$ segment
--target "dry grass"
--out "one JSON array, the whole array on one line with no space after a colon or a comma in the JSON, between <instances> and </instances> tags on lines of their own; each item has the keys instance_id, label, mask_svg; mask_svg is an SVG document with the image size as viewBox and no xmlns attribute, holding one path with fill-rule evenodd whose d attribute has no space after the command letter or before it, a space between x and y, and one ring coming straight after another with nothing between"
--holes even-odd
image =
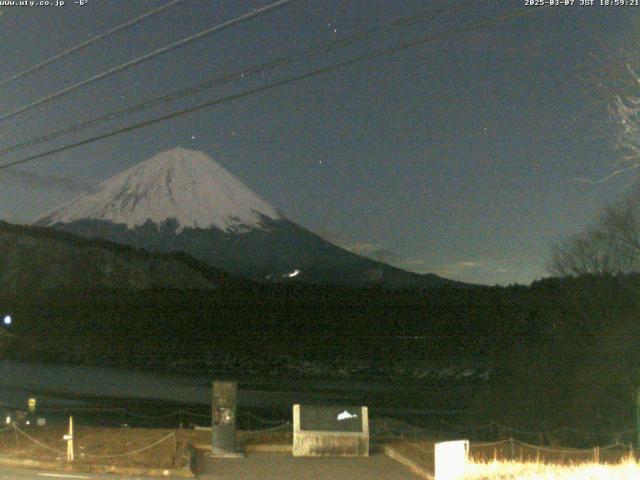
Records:
<instances>
[{"instance_id":1,"label":"dry grass","mask_svg":"<svg viewBox=\"0 0 640 480\"><path fill-rule=\"evenodd\" d=\"M600 452L600 463L593 462L593 451L586 449L582 450L572 449L556 449L548 447L522 448L528 444L507 441L488 444L471 444L471 460L464 480L640 480L640 464L630 457L628 448L608 449ZM425 440L414 442L403 440L397 440L390 443L394 450L412 460L426 471L433 474L435 468L434 461L434 441Z\"/></svg>"},{"instance_id":2,"label":"dry grass","mask_svg":"<svg viewBox=\"0 0 640 480\"><path fill-rule=\"evenodd\" d=\"M117 428L89 427L78 427L75 432L74 445L75 458L78 465L106 465L122 467L147 468L183 468L188 464L189 458L188 447L191 442L205 442L211 437L209 432L184 430ZM64 462L66 458L66 442L62 438L66 431L66 426L47 426L43 427L21 428L31 439L19 432L11 430L0 433L0 454L12 458L21 458L46 462ZM166 437L169 437L149 449L144 448ZM142 449L142 452L130 453Z\"/></svg>"},{"instance_id":3,"label":"dry grass","mask_svg":"<svg viewBox=\"0 0 640 480\"><path fill-rule=\"evenodd\" d=\"M211 430L182 430L92 427L77 425L74 434L75 463L79 466L86 465L103 465L134 468L183 468L188 465L190 457L189 445L211 445ZM44 427L20 427L31 439L17 431L10 429L0 433L0 455L11 458L26 459L48 462L66 462L66 441L62 439L67 430L65 425L48 425ZM249 444L270 443L291 443L291 433L287 430L258 433L238 431L238 444L242 447ZM145 448L160 440L163 441L150 448Z\"/></svg>"},{"instance_id":4,"label":"dry grass","mask_svg":"<svg viewBox=\"0 0 640 480\"><path fill-rule=\"evenodd\" d=\"M494 461L483 463L472 463L468 465L467 474L464 480L635 480L640 479L640 464L628 460L619 464L613 465L607 465L591 463L587 463L572 465L555 465L531 462L526 463L503 461Z\"/></svg>"}]
</instances>

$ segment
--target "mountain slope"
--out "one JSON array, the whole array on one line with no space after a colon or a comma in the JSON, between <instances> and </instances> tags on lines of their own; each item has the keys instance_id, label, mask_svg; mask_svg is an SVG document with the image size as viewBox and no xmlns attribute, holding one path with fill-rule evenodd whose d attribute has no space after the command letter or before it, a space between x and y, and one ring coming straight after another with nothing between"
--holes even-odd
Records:
<instances>
[{"instance_id":1,"label":"mountain slope","mask_svg":"<svg viewBox=\"0 0 640 480\"><path fill-rule=\"evenodd\" d=\"M195 265L194 261L175 255L150 254L133 248L98 240L89 240L49 229L12 225L0 221L0 289L3 295L10 295L51 291L72 291L102 289L118 289L137 290L155 288L188 289L217 289L226 278L207 267Z\"/></svg>"},{"instance_id":2,"label":"mountain slope","mask_svg":"<svg viewBox=\"0 0 640 480\"><path fill-rule=\"evenodd\" d=\"M326 241L320 237L288 220L231 174L204 153L176 148L157 155L101 183L94 192L87 193L42 218L37 224L75 233L89 238L101 238L157 252L182 251L211 266L256 280L286 281L356 285L375 284L393 287L415 286L426 287L458 284L434 275L421 275L404 271L349 252Z\"/></svg>"}]
</instances>

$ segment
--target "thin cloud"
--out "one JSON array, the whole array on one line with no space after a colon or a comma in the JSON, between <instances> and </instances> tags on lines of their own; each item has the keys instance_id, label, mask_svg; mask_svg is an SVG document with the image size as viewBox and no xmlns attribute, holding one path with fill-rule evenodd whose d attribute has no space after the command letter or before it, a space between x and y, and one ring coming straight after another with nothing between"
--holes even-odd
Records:
<instances>
[{"instance_id":1,"label":"thin cloud","mask_svg":"<svg viewBox=\"0 0 640 480\"><path fill-rule=\"evenodd\" d=\"M458 266L462 268L482 268L486 267L482 263L474 261L462 261L455 264Z\"/></svg>"},{"instance_id":2,"label":"thin cloud","mask_svg":"<svg viewBox=\"0 0 640 480\"><path fill-rule=\"evenodd\" d=\"M380 244L365 242L356 242L346 245L341 246L353 253L364 256L376 261L396 266L403 262L402 256L388 248Z\"/></svg>"},{"instance_id":3,"label":"thin cloud","mask_svg":"<svg viewBox=\"0 0 640 480\"><path fill-rule=\"evenodd\" d=\"M422 259L407 259L400 262L400 265L404 267L409 269L413 268L417 268L426 266L426 261Z\"/></svg>"}]
</instances>

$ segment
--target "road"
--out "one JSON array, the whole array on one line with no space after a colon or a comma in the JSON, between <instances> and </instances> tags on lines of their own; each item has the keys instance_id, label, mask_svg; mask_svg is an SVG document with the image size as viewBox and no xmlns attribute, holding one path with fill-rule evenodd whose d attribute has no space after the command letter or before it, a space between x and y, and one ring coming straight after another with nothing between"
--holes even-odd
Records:
<instances>
[{"instance_id":1,"label":"road","mask_svg":"<svg viewBox=\"0 0 640 480\"><path fill-rule=\"evenodd\" d=\"M240 459L210 460L204 471L199 472L198 478L222 480L332 480L416 480L420 478L396 462L381 454L375 455L368 458L295 458L289 455L279 454L252 454ZM0 467L0 479L5 480L149 480L150 477L126 476L115 474L103 474L52 472ZM172 477L158 477L168 479Z\"/></svg>"},{"instance_id":2,"label":"road","mask_svg":"<svg viewBox=\"0 0 640 480\"><path fill-rule=\"evenodd\" d=\"M110 474L69 473L61 472L53 472L39 471L24 469L15 469L0 467L0 479L5 480L149 480L149 477L131 476L126 476Z\"/></svg>"},{"instance_id":3,"label":"road","mask_svg":"<svg viewBox=\"0 0 640 480\"><path fill-rule=\"evenodd\" d=\"M290 455L260 453L249 455L240 459L210 459L203 472L199 472L199 478L221 480L367 480L415 480L422 478L413 474L406 468L383 454L377 454L367 458L295 458Z\"/></svg>"}]
</instances>

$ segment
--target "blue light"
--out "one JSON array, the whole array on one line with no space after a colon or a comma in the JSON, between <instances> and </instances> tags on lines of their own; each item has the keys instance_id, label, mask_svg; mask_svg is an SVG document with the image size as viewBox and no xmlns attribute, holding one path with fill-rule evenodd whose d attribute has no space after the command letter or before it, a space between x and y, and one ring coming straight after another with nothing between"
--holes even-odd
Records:
<instances>
[{"instance_id":1,"label":"blue light","mask_svg":"<svg viewBox=\"0 0 640 480\"><path fill-rule=\"evenodd\" d=\"M12 319L10 315L6 315L4 318L3 323L6 325L11 325L12 321Z\"/></svg>"}]
</instances>

